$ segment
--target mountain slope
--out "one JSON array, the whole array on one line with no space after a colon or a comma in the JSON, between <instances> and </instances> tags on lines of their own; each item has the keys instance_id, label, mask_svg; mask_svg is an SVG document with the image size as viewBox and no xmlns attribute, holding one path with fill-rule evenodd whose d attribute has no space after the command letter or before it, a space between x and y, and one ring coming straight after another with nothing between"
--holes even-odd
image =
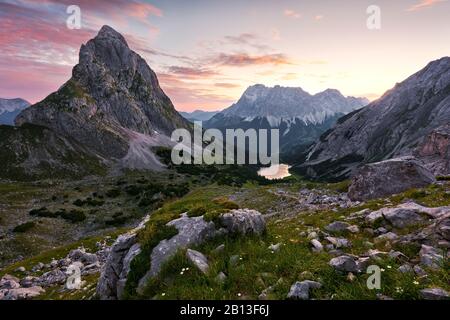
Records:
<instances>
[{"instance_id":1,"label":"mountain slope","mask_svg":"<svg viewBox=\"0 0 450 320\"><path fill-rule=\"evenodd\" d=\"M0 161L3 165L0 168L0 178L14 180L27 180L51 178L75 178L93 174L103 174L105 171L105 167L100 158L90 155L84 147L72 139L57 136L54 132L44 127L29 124L25 124L20 127L4 126L0 126Z\"/></svg>"},{"instance_id":2,"label":"mountain slope","mask_svg":"<svg viewBox=\"0 0 450 320\"><path fill-rule=\"evenodd\" d=\"M280 145L282 154L289 156L295 150L301 150L313 142L324 132L333 126L338 118L354 110L362 107L368 103L367 99L348 97L344 97L339 91L330 89L312 96L300 88L290 88L277 86L270 88L260 85L254 85L247 89L237 103L219 113L203 125L208 128L216 128L221 130L241 128L269 129L276 128L280 129Z\"/></svg>"},{"instance_id":3,"label":"mountain slope","mask_svg":"<svg viewBox=\"0 0 450 320\"><path fill-rule=\"evenodd\" d=\"M4 99L0 98L0 125L14 125L14 120L19 113L26 108L31 104L24 100L19 98L13 99Z\"/></svg>"},{"instance_id":4,"label":"mountain slope","mask_svg":"<svg viewBox=\"0 0 450 320\"><path fill-rule=\"evenodd\" d=\"M170 144L169 136L174 129L181 127L189 128L189 123L176 112L171 101L160 88L156 75L141 57L130 49L124 37L110 27L104 25L96 37L80 48L79 63L73 69L72 78L56 92L22 112L16 119L17 124L31 123L51 128L56 134L74 139L95 154L108 159L118 160L125 167L144 169L158 169L163 166L148 149L153 146Z\"/></svg>"},{"instance_id":5,"label":"mountain slope","mask_svg":"<svg viewBox=\"0 0 450 320\"><path fill-rule=\"evenodd\" d=\"M415 154L417 147L433 130L450 122L450 57L445 57L430 63L423 69L397 85L378 100L359 110L340 119L336 127L322 136L319 142L312 147L306 157L306 162L299 167L300 171L314 177L338 179L348 177L354 168L361 163L369 163L400 156Z\"/></svg>"}]
</instances>

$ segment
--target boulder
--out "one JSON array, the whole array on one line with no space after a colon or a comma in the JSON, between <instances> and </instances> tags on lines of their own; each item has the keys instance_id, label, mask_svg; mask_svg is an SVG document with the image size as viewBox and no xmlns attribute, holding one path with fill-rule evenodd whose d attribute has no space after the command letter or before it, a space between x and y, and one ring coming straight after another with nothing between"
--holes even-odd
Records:
<instances>
[{"instance_id":1,"label":"boulder","mask_svg":"<svg viewBox=\"0 0 450 320\"><path fill-rule=\"evenodd\" d=\"M318 239L313 239L309 242L311 243L313 252L319 252L323 251L323 246L320 241L316 240Z\"/></svg>"},{"instance_id":2,"label":"boulder","mask_svg":"<svg viewBox=\"0 0 450 320\"><path fill-rule=\"evenodd\" d=\"M424 289L420 291L420 293L423 299L428 300L450 300L450 294L446 291L440 288L427 288L429 289Z\"/></svg>"},{"instance_id":3,"label":"boulder","mask_svg":"<svg viewBox=\"0 0 450 320\"><path fill-rule=\"evenodd\" d=\"M220 218L221 225L225 227L230 233L235 234L247 235L248 234L255 234L260 235L264 232L266 228L266 224L264 219L261 213L255 210L243 209L237 209L224 214Z\"/></svg>"},{"instance_id":4,"label":"boulder","mask_svg":"<svg viewBox=\"0 0 450 320\"><path fill-rule=\"evenodd\" d=\"M442 250L437 249L431 246L426 245L422 245L421 249L419 253L420 260L422 265L429 267L433 269L438 269L442 267L443 262L444 258Z\"/></svg>"},{"instance_id":5,"label":"boulder","mask_svg":"<svg viewBox=\"0 0 450 320\"><path fill-rule=\"evenodd\" d=\"M356 262L352 257L343 255L343 256L336 257L330 260L329 265L335 269L335 270L343 272L357 272L358 270L358 266Z\"/></svg>"},{"instance_id":6,"label":"boulder","mask_svg":"<svg viewBox=\"0 0 450 320\"><path fill-rule=\"evenodd\" d=\"M335 221L325 227L325 230L329 232L336 233L348 231L348 228L351 226L348 223L339 221Z\"/></svg>"},{"instance_id":7,"label":"boulder","mask_svg":"<svg viewBox=\"0 0 450 320\"><path fill-rule=\"evenodd\" d=\"M426 167L436 175L444 175L442 176L450 175L450 125L447 124L436 128L422 141L416 149L415 154L419 158L425 163Z\"/></svg>"},{"instance_id":8,"label":"boulder","mask_svg":"<svg viewBox=\"0 0 450 320\"><path fill-rule=\"evenodd\" d=\"M307 280L303 281L294 283L291 287L289 292L287 296L288 299L305 300L309 300L310 289L318 289L322 287L321 283L313 281Z\"/></svg>"},{"instance_id":9,"label":"boulder","mask_svg":"<svg viewBox=\"0 0 450 320\"><path fill-rule=\"evenodd\" d=\"M0 299L5 300L26 300L31 299L40 295L46 291L43 288L39 286L34 286L36 287L24 288L17 288L9 290L5 292L3 292L3 298L0 297Z\"/></svg>"},{"instance_id":10,"label":"boulder","mask_svg":"<svg viewBox=\"0 0 450 320\"><path fill-rule=\"evenodd\" d=\"M162 240L152 251L150 258L150 269L139 282L137 292L141 293L148 281L159 273L163 264L176 254L179 249L183 249L200 244L206 240L215 236L216 232L214 223L205 221L203 216L195 217L190 217L184 215L180 218L171 221L166 225L174 227L178 230L178 234L169 239Z\"/></svg>"},{"instance_id":11,"label":"boulder","mask_svg":"<svg viewBox=\"0 0 450 320\"><path fill-rule=\"evenodd\" d=\"M383 213L384 218L391 223L394 227L399 228L405 228L420 223L423 219L417 212L416 210L407 209L399 208L393 208L389 209L385 209Z\"/></svg>"},{"instance_id":12,"label":"boulder","mask_svg":"<svg viewBox=\"0 0 450 320\"><path fill-rule=\"evenodd\" d=\"M356 201L366 201L371 199L380 198L403 192L409 189L426 187L428 185L436 181L434 176L420 161L413 157L401 157L380 162L363 165L356 173L353 177L349 188L348 195L351 200Z\"/></svg>"},{"instance_id":13,"label":"boulder","mask_svg":"<svg viewBox=\"0 0 450 320\"><path fill-rule=\"evenodd\" d=\"M91 253L87 253L84 248L80 248L71 251L67 257L73 261L79 261L87 265L92 264L98 262L98 259L96 255ZM58 262L56 262L57 266Z\"/></svg>"},{"instance_id":14,"label":"boulder","mask_svg":"<svg viewBox=\"0 0 450 320\"><path fill-rule=\"evenodd\" d=\"M204 274L207 274L209 267L208 261L205 255L198 251L190 249L188 249L186 253L186 258Z\"/></svg>"}]
</instances>

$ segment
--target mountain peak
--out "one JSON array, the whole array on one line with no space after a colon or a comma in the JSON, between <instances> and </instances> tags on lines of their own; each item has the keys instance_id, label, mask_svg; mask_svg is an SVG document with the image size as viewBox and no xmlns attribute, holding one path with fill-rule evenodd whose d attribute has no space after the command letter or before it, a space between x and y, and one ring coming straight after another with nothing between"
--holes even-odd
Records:
<instances>
[{"instance_id":1,"label":"mountain peak","mask_svg":"<svg viewBox=\"0 0 450 320\"><path fill-rule=\"evenodd\" d=\"M94 40L116 40L121 42L127 46L129 46L128 45L125 39L121 34L111 27L107 25L104 25L100 30Z\"/></svg>"}]
</instances>

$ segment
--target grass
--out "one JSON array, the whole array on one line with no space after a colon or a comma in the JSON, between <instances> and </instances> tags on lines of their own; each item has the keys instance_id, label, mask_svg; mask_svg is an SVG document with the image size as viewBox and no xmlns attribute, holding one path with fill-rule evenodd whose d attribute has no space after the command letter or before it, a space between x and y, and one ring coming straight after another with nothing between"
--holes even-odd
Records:
<instances>
[{"instance_id":1,"label":"grass","mask_svg":"<svg viewBox=\"0 0 450 320\"><path fill-rule=\"evenodd\" d=\"M323 288L312 291L312 298L345 300L362 299L376 299L378 293L397 299L420 299L420 289L437 286L449 291L450 276L447 271L450 266L448 261L437 271L429 270L429 278L420 278L413 274L403 274L396 269L402 264L387 257L375 262L382 269L380 290L369 290L366 284L369 274L364 273L356 275L354 280L347 279L347 275L338 273L328 265L331 256L326 253L313 253L310 248L309 240L299 234L314 228L322 229L331 222L343 219L353 213L367 208L373 210L386 206L389 201L395 204L410 199L420 200L424 204L437 206L448 204L445 194L446 186L432 186L423 190L412 190L385 200L372 200L359 207L334 211L299 212L290 218L274 217L269 219L267 231L262 237L224 237L215 239L195 248L207 256L210 266L208 274L204 275L191 265L185 256L185 250L180 251L164 265L159 276L149 281L141 298L152 299L257 299L264 289L272 287L268 295L268 299L285 299L290 287L294 282L308 279L322 282ZM393 248L402 252L411 258L417 257L419 248L415 245L391 245L385 242L373 244L373 235L362 231L355 234L346 234L345 237L351 241L352 246L344 251L349 254L360 255L371 249L387 251ZM192 213L203 213L206 206L211 210L215 203L215 192L202 190L187 196L165 208L166 213L170 212L177 215L192 205ZM265 202L271 195L268 191L270 187L256 187L251 184L244 187L248 194L242 193L237 202L244 206L252 199L253 203ZM338 191L345 190L347 182L323 186ZM228 276L223 284L215 280L220 271ZM281 249L277 252L269 251L269 245L281 243ZM217 254L214 249L221 244L225 244L225 250ZM230 263L230 257L238 255L239 259L237 265ZM398 234L401 230L392 230Z\"/></svg>"}]
</instances>

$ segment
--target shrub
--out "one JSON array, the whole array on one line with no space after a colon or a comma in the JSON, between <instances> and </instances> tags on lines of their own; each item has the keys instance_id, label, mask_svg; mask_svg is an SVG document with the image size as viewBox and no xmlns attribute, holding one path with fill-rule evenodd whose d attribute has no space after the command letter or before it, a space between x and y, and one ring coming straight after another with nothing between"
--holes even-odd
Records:
<instances>
[{"instance_id":1,"label":"shrub","mask_svg":"<svg viewBox=\"0 0 450 320\"><path fill-rule=\"evenodd\" d=\"M71 210L70 212L64 211L66 210L61 210L60 213L62 218L71 222L74 223L80 222L85 220L86 218L86 216L83 211L77 210Z\"/></svg>"},{"instance_id":2,"label":"shrub","mask_svg":"<svg viewBox=\"0 0 450 320\"><path fill-rule=\"evenodd\" d=\"M106 196L110 198L116 198L121 195L121 190L117 188L112 188L114 189L111 189L106 192Z\"/></svg>"},{"instance_id":3,"label":"shrub","mask_svg":"<svg viewBox=\"0 0 450 320\"><path fill-rule=\"evenodd\" d=\"M203 207L199 206L191 209L187 212L188 217L195 217L204 215L206 213L206 209Z\"/></svg>"},{"instance_id":4,"label":"shrub","mask_svg":"<svg viewBox=\"0 0 450 320\"><path fill-rule=\"evenodd\" d=\"M18 233L24 233L31 229L35 226L35 222L31 221L24 223L17 226L13 229L13 232Z\"/></svg>"}]
</instances>

